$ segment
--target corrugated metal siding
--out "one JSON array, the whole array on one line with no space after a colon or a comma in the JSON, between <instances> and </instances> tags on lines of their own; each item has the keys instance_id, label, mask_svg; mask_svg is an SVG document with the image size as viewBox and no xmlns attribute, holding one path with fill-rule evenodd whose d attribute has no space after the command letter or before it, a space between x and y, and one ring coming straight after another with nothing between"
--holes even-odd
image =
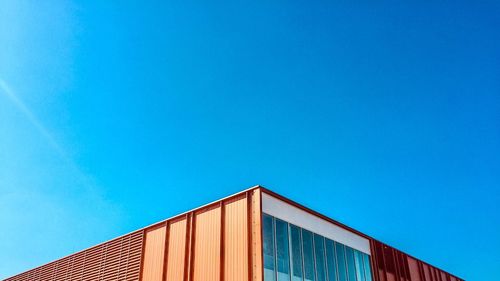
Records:
<instances>
[{"instance_id":1,"label":"corrugated metal siding","mask_svg":"<svg viewBox=\"0 0 500 281\"><path fill-rule=\"evenodd\" d=\"M141 280L146 281L162 281L163 275L165 239L166 239L166 225L158 228L149 230L146 232L144 254L142 272L142 276Z\"/></svg>"},{"instance_id":2,"label":"corrugated metal siding","mask_svg":"<svg viewBox=\"0 0 500 281\"><path fill-rule=\"evenodd\" d=\"M4 280L9 281L105 281L109 280L128 281L138 281L139 278L143 238L143 231L138 231L91 248L56 261L12 277Z\"/></svg>"},{"instance_id":3,"label":"corrugated metal siding","mask_svg":"<svg viewBox=\"0 0 500 281\"><path fill-rule=\"evenodd\" d=\"M183 219L178 221L170 223L169 228L168 252L167 257L167 262L166 281L184 281L185 263L186 235L187 219Z\"/></svg>"},{"instance_id":4,"label":"corrugated metal siding","mask_svg":"<svg viewBox=\"0 0 500 281\"><path fill-rule=\"evenodd\" d=\"M195 214L195 232L194 243L193 278L194 281L218 281L220 274L220 253L221 245L220 241L221 225L221 207L215 207L217 208L207 210L197 214Z\"/></svg>"},{"instance_id":5,"label":"corrugated metal siding","mask_svg":"<svg viewBox=\"0 0 500 281\"><path fill-rule=\"evenodd\" d=\"M149 251L153 251L165 253L163 277L165 281L220 281L227 280L232 281L247 280L262 281L261 249L261 228L260 190L252 190L220 201L164 222L162 227L166 227L165 244L159 241L155 247L149 247L149 237L146 236L145 254L142 280L151 281L146 273L150 266ZM157 258L156 263L162 258Z\"/></svg>"},{"instance_id":6,"label":"corrugated metal siding","mask_svg":"<svg viewBox=\"0 0 500 281\"><path fill-rule=\"evenodd\" d=\"M227 202L224 207L224 244L224 280L243 280L248 279L248 256L248 220L247 211L248 211L246 198L241 198L231 202Z\"/></svg>"},{"instance_id":7,"label":"corrugated metal siding","mask_svg":"<svg viewBox=\"0 0 500 281\"><path fill-rule=\"evenodd\" d=\"M421 281L420 274L419 266L417 260L413 258L409 257L408 256L408 261L410 274L411 278L412 281Z\"/></svg>"},{"instance_id":8,"label":"corrugated metal siding","mask_svg":"<svg viewBox=\"0 0 500 281\"><path fill-rule=\"evenodd\" d=\"M230 281L243 280L262 281L261 222L261 190L259 186L189 212L69 256L4 280L7 281L153 281Z\"/></svg>"},{"instance_id":9,"label":"corrugated metal siding","mask_svg":"<svg viewBox=\"0 0 500 281\"><path fill-rule=\"evenodd\" d=\"M447 275L443 272L441 270L441 281L447 281Z\"/></svg>"},{"instance_id":10,"label":"corrugated metal siding","mask_svg":"<svg viewBox=\"0 0 500 281\"><path fill-rule=\"evenodd\" d=\"M225 281L247 280L262 281L261 247L261 223L260 190L251 190L231 197L177 217L147 229L146 236L142 269L142 281L149 281L163 280L168 281Z\"/></svg>"},{"instance_id":11,"label":"corrugated metal siding","mask_svg":"<svg viewBox=\"0 0 500 281\"><path fill-rule=\"evenodd\" d=\"M374 280L377 281L434 281L464 281L448 273L441 270L422 261L409 256L402 252L380 242L372 240L372 264L374 264L374 272L379 274L374 274Z\"/></svg>"}]
</instances>

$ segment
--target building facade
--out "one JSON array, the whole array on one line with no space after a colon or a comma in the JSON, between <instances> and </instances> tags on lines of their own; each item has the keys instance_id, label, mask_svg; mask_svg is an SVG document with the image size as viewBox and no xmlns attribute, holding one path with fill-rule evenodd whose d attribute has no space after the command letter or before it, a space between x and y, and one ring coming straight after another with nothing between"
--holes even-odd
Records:
<instances>
[{"instance_id":1,"label":"building facade","mask_svg":"<svg viewBox=\"0 0 500 281\"><path fill-rule=\"evenodd\" d=\"M239 193L125 235L9 278L5 281L184 281L352 281L463 281L457 277L389 246L369 236L331 219L260 186L256 186Z\"/></svg>"}]
</instances>

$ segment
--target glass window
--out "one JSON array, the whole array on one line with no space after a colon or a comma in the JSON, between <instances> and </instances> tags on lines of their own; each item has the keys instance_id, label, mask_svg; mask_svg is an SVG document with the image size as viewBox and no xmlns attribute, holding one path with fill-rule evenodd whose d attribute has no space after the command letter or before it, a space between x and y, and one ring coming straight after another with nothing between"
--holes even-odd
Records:
<instances>
[{"instance_id":1,"label":"glass window","mask_svg":"<svg viewBox=\"0 0 500 281\"><path fill-rule=\"evenodd\" d=\"M302 252L300 232L300 228L296 226L290 224L290 236L291 244L290 242L291 252L291 273L292 281L302 281Z\"/></svg>"},{"instance_id":2,"label":"glass window","mask_svg":"<svg viewBox=\"0 0 500 281\"><path fill-rule=\"evenodd\" d=\"M353 249L349 247L345 247L346 249L346 258L347 262L348 270L349 281L356 281L356 271L354 257L354 251Z\"/></svg>"},{"instance_id":3,"label":"glass window","mask_svg":"<svg viewBox=\"0 0 500 281\"><path fill-rule=\"evenodd\" d=\"M336 253L338 269L338 275L339 281L347 281L346 265L345 256L345 246L339 243L335 243L336 247Z\"/></svg>"},{"instance_id":4,"label":"glass window","mask_svg":"<svg viewBox=\"0 0 500 281\"><path fill-rule=\"evenodd\" d=\"M354 254L356 271L356 277L358 281L366 281L363 266L363 260L362 253L356 250L354 250Z\"/></svg>"},{"instance_id":5,"label":"glass window","mask_svg":"<svg viewBox=\"0 0 500 281\"><path fill-rule=\"evenodd\" d=\"M302 229L303 251L304 274L304 280L309 281L315 281L314 257L313 254L313 237L312 233L306 230Z\"/></svg>"},{"instance_id":6,"label":"glass window","mask_svg":"<svg viewBox=\"0 0 500 281\"><path fill-rule=\"evenodd\" d=\"M324 238L318 234L314 234L314 242L315 256L316 274L317 278L315 279L318 281L326 281L326 272L325 259L325 255Z\"/></svg>"},{"instance_id":7,"label":"glass window","mask_svg":"<svg viewBox=\"0 0 500 281\"><path fill-rule=\"evenodd\" d=\"M263 214L263 245L264 267L264 281L275 281L275 271L274 244L275 246L274 239L274 219L270 216Z\"/></svg>"},{"instance_id":8,"label":"glass window","mask_svg":"<svg viewBox=\"0 0 500 281\"><path fill-rule=\"evenodd\" d=\"M370 256L366 254L312 232L263 213L263 246L264 268L264 281L373 281L370 263Z\"/></svg>"},{"instance_id":9,"label":"glass window","mask_svg":"<svg viewBox=\"0 0 500 281\"><path fill-rule=\"evenodd\" d=\"M325 239L326 252L327 264L328 280L331 281L337 281L337 265L336 261L335 252L334 241L327 239Z\"/></svg>"},{"instance_id":10,"label":"glass window","mask_svg":"<svg viewBox=\"0 0 500 281\"><path fill-rule=\"evenodd\" d=\"M278 219L275 220L276 228L276 253L277 281L290 281L289 266L289 251L288 228L288 223L285 222Z\"/></svg>"},{"instance_id":11,"label":"glass window","mask_svg":"<svg viewBox=\"0 0 500 281\"><path fill-rule=\"evenodd\" d=\"M372 281L372 275L370 263L370 256L366 254L362 254L363 258L364 268L366 281Z\"/></svg>"}]
</instances>

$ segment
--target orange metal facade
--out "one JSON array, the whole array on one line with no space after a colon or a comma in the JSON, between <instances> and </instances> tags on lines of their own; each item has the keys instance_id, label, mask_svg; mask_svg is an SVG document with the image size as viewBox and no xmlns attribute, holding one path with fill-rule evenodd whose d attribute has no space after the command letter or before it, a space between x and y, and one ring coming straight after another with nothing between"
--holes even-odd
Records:
<instances>
[{"instance_id":1,"label":"orange metal facade","mask_svg":"<svg viewBox=\"0 0 500 281\"><path fill-rule=\"evenodd\" d=\"M266 193L330 222L369 239L372 253L371 264L374 281L458 281L462 280L388 246L383 244L372 238L261 187L257 186L240 193L115 239L7 279L5 281L92 281L96 280L141 281L233 281L243 280L263 281L262 236L262 192Z\"/></svg>"},{"instance_id":2,"label":"orange metal facade","mask_svg":"<svg viewBox=\"0 0 500 281\"><path fill-rule=\"evenodd\" d=\"M69 256L7 279L5 280L14 281L43 281L47 280L56 281L84 281L107 280L134 281L139 279L140 272L144 231L137 231L132 233Z\"/></svg>"},{"instance_id":3,"label":"orange metal facade","mask_svg":"<svg viewBox=\"0 0 500 281\"><path fill-rule=\"evenodd\" d=\"M146 234L143 258L142 280L161 280L163 276L163 271L164 263L163 265L165 250L164 246L166 239L166 227L159 227L159 228L148 230Z\"/></svg>"},{"instance_id":4,"label":"orange metal facade","mask_svg":"<svg viewBox=\"0 0 500 281\"><path fill-rule=\"evenodd\" d=\"M141 276L141 281L209 281L232 280L249 280L262 281L262 265L260 255L260 189L252 189L174 218L153 226L145 230L145 243Z\"/></svg>"}]
</instances>

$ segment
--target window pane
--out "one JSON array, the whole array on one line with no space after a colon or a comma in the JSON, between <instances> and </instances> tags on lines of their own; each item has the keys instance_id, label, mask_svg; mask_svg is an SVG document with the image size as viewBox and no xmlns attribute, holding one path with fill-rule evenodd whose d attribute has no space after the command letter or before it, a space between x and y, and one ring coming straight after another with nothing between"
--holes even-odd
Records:
<instances>
[{"instance_id":1,"label":"window pane","mask_svg":"<svg viewBox=\"0 0 500 281\"><path fill-rule=\"evenodd\" d=\"M370 256L366 254L296 226L263 213L263 245L264 267L264 281L372 281L372 272L370 262Z\"/></svg>"},{"instance_id":2,"label":"window pane","mask_svg":"<svg viewBox=\"0 0 500 281\"><path fill-rule=\"evenodd\" d=\"M335 255L335 249L333 240L325 239L326 249L327 264L328 278L329 281L337 281L337 267Z\"/></svg>"},{"instance_id":3,"label":"window pane","mask_svg":"<svg viewBox=\"0 0 500 281\"><path fill-rule=\"evenodd\" d=\"M349 281L356 281L355 263L354 260L354 252L352 248L348 247L346 247L346 258L348 267L348 271Z\"/></svg>"},{"instance_id":4,"label":"window pane","mask_svg":"<svg viewBox=\"0 0 500 281\"><path fill-rule=\"evenodd\" d=\"M347 281L346 267L345 254L345 249L344 245L339 243L335 243L336 247L336 251L338 270L338 275L339 281Z\"/></svg>"},{"instance_id":5,"label":"window pane","mask_svg":"<svg viewBox=\"0 0 500 281\"><path fill-rule=\"evenodd\" d=\"M372 275L370 263L370 256L366 254L362 254L363 256L364 267L365 273L366 281L372 281Z\"/></svg>"},{"instance_id":6,"label":"window pane","mask_svg":"<svg viewBox=\"0 0 500 281\"><path fill-rule=\"evenodd\" d=\"M288 223L285 222L278 219L275 220L276 226L276 247L277 257L276 261L277 263L278 281L290 281L289 266L289 252L288 229Z\"/></svg>"},{"instance_id":7,"label":"window pane","mask_svg":"<svg viewBox=\"0 0 500 281\"><path fill-rule=\"evenodd\" d=\"M325 257L324 239L321 235L314 234L314 241L316 269L317 277L316 281L326 281Z\"/></svg>"},{"instance_id":8,"label":"window pane","mask_svg":"<svg viewBox=\"0 0 500 281\"><path fill-rule=\"evenodd\" d=\"M302 251L300 237L300 228L296 226L290 225L291 253L291 269L292 281L302 281Z\"/></svg>"},{"instance_id":9,"label":"window pane","mask_svg":"<svg viewBox=\"0 0 500 281\"><path fill-rule=\"evenodd\" d=\"M303 250L304 260L304 279L307 281L314 281L315 270L314 269L313 245L313 238L312 233L306 230L302 229Z\"/></svg>"},{"instance_id":10,"label":"window pane","mask_svg":"<svg viewBox=\"0 0 500 281\"><path fill-rule=\"evenodd\" d=\"M358 281L366 281L364 273L362 253L356 250L354 250L355 263L356 271L356 276Z\"/></svg>"},{"instance_id":11,"label":"window pane","mask_svg":"<svg viewBox=\"0 0 500 281\"><path fill-rule=\"evenodd\" d=\"M275 271L274 242L274 219L270 216L263 214L263 245L264 267L264 281L275 281Z\"/></svg>"}]
</instances>

